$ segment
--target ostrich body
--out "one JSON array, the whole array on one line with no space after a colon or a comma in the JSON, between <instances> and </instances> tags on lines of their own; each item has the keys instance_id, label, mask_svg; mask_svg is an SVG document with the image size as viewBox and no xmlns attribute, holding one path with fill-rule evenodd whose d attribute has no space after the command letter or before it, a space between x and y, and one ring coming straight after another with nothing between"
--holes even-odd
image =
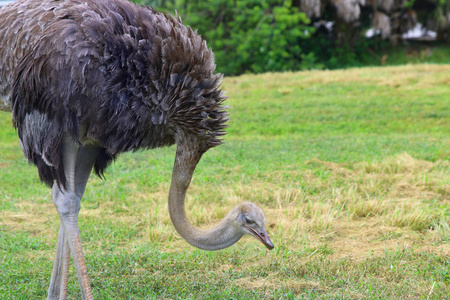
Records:
<instances>
[{"instance_id":1,"label":"ostrich body","mask_svg":"<svg viewBox=\"0 0 450 300\"><path fill-rule=\"evenodd\" d=\"M246 202L237 206L217 225L209 230L199 230L188 222L185 212L185 196L197 163L207 150L220 144L228 118L222 103L226 98L220 88L221 75L216 73L213 55L199 35L183 25L180 19L159 13L151 8L138 6L123 0L48 0L42 1L22 0L3 7L0 11L0 110L12 111L14 125L17 129L24 155L37 166L40 179L53 189L53 200L61 220L56 255L48 295L49 299L67 299L67 284L70 255L74 261L83 299L92 299L92 294L82 251L78 222L81 199L92 168L101 178L105 169L121 152L177 145L168 202L170 217L178 233L193 246L208 250L222 249L236 243L245 233L254 236L271 250L273 245L266 233L264 215L256 205Z\"/></svg>"}]
</instances>

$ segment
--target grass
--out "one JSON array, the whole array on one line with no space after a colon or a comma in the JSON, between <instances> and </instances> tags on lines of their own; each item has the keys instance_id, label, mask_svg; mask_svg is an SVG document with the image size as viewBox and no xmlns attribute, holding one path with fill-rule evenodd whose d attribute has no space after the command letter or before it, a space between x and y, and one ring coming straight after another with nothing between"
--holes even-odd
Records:
<instances>
[{"instance_id":1,"label":"grass","mask_svg":"<svg viewBox=\"0 0 450 300\"><path fill-rule=\"evenodd\" d=\"M450 299L450 105L450 65L407 65L409 66L252 75L224 79L223 85L229 96L231 120L225 144L208 152L199 163L187 197L188 217L198 226L210 226L221 218L236 204L245 200L256 202L264 209L275 250L267 251L254 239L246 238L229 248L218 252L206 252L191 247L176 234L169 219L166 202L175 148L124 154L107 170L105 182L92 176L83 200L80 221L82 240L94 295L98 299ZM59 222L49 189L39 182L36 170L25 162L8 114L0 113L0 295L5 299L44 299L51 274ZM80 298L75 272L71 270L69 292L71 299Z\"/></svg>"}]
</instances>

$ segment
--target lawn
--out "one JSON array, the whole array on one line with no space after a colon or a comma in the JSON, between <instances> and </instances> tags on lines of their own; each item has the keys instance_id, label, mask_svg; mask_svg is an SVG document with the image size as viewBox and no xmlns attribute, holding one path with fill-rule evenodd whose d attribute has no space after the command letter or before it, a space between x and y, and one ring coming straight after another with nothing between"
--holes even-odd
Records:
<instances>
[{"instance_id":1,"label":"lawn","mask_svg":"<svg viewBox=\"0 0 450 300\"><path fill-rule=\"evenodd\" d=\"M450 299L450 65L419 65L351 69L340 71L314 71L252 75L224 78L223 86L229 97L231 119L224 144L207 152L197 167L187 198L188 217L197 226L208 227L217 222L235 205L243 201L257 202L264 210L275 249L269 251L255 239L247 237L225 250L209 252L192 248L177 235L170 221L166 205L175 147L123 154L106 172L106 181L92 175L84 196L80 216L80 227L85 255L95 299ZM51 275L60 220L51 200L51 191L39 182L36 168L26 163L8 113L0 112L0 299L45 299ZM69 284L70 299L80 298L75 271L71 269Z\"/></svg>"}]
</instances>

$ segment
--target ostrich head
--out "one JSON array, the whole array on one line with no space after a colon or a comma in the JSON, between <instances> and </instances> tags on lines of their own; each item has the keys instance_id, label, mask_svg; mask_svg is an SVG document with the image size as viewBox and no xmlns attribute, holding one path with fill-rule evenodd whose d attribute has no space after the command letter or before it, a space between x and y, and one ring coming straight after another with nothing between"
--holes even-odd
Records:
<instances>
[{"instance_id":1,"label":"ostrich head","mask_svg":"<svg viewBox=\"0 0 450 300\"><path fill-rule=\"evenodd\" d=\"M237 213L237 216L233 225L237 227L242 231L242 234L248 234L254 237L261 242L270 250L274 248L274 246L265 230L265 217L261 209L253 203L249 202L244 202L237 206L235 209Z\"/></svg>"}]
</instances>

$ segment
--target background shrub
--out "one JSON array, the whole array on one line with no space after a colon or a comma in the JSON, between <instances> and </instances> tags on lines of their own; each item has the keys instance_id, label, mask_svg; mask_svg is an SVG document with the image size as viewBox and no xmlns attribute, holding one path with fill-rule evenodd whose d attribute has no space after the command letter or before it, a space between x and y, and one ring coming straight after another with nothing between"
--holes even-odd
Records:
<instances>
[{"instance_id":1,"label":"background shrub","mask_svg":"<svg viewBox=\"0 0 450 300\"><path fill-rule=\"evenodd\" d=\"M250 0L246 1L222 0L189 1L185 0L165 1L157 0L155 1L144 1L144 3L172 13L176 10L182 18L184 23L195 29L207 40L208 46L214 50L218 71L230 75L235 75L249 72L254 73L307 69L321 67L316 61L314 53L310 51L306 52L301 47L303 41L309 38L314 31L314 27L307 25L310 21L305 14L292 7L291 1L275 0Z\"/></svg>"}]
</instances>

